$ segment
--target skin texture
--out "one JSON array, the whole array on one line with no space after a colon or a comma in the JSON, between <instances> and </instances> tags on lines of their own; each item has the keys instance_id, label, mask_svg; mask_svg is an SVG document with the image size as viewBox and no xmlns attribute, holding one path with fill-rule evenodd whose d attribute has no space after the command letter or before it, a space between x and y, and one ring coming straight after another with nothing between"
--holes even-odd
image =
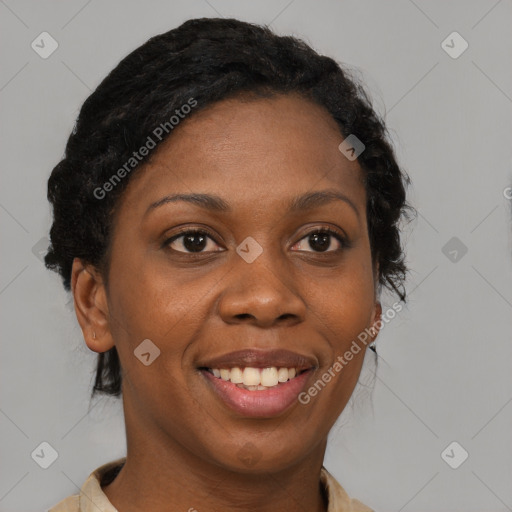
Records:
<instances>
[{"instance_id":1,"label":"skin texture","mask_svg":"<svg viewBox=\"0 0 512 512\"><path fill-rule=\"evenodd\" d=\"M366 218L366 196L359 164L346 159L337 147L343 139L336 123L323 108L296 95L282 95L264 99L233 99L221 101L185 119L134 176L124 192L114 221L108 288L97 270L76 258L73 265L72 284L77 316L89 349L100 353L116 345L123 369L123 400L127 437L127 463L115 480L103 490L119 512L185 510L194 507L201 512L226 511L327 510L318 482L329 431L350 398L359 377L365 350L361 350L307 406L297 402L281 415L270 418L246 418L234 412L215 396L197 368L199 361L244 348L284 348L313 357L319 366L309 378L306 390L345 352L360 333L380 319L381 307L376 297L377 270L372 264ZM169 194L194 192L219 195L232 206L232 213L210 211L188 202L171 202L145 213L150 204ZM290 213L286 203L297 195L328 189L344 194L356 208L338 199L314 208ZM184 227L209 229L215 238L206 238L200 257L192 254L183 237L163 247L165 241ZM327 225L350 240L346 249L331 235L324 252L307 236L313 229ZM150 339L162 351L152 364L145 367L132 353L144 339ZM259 243L264 252L249 265L234 249L249 235ZM260 459L250 467L239 457L246 450Z\"/></svg>"}]
</instances>

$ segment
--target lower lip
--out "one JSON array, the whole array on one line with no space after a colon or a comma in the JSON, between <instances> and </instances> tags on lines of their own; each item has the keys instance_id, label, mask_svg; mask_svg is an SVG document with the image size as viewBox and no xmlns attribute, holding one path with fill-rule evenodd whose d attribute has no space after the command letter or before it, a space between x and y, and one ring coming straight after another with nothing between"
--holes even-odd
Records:
<instances>
[{"instance_id":1,"label":"lower lip","mask_svg":"<svg viewBox=\"0 0 512 512\"><path fill-rule=\"evenodd\" d=\"M307 370L294 378L286 382L265 390L259 390L251 391L241 388L230 382L216 377L207 370L201 370L213 389L223 400L228 407L246 417L274 417L284 412L294 403L298 401L298 396L304 388L311 371Z\"/></svg>"}]
</instances>

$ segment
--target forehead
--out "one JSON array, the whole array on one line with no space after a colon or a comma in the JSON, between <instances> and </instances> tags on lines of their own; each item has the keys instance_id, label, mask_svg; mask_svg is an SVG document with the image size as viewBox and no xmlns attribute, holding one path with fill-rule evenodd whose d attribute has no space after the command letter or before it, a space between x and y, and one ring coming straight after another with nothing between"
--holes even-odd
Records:
<instances>
[{"instance_id":1,"label":"forehead","mask_svg":"<svg viewBox=\"0 0 512 512\"><path fill-rule=\"evenodd\" d=\"M132 210L146 207L166 193L212 193L228 199L230 204L255 208L279 206L285 197L289 198L317 189L327 188L339 190L356 202L365 200L362 172L357 161L350 161L337 149L343 138L336 122L323 107L296 95L280 95L269 98L248 99L244 98L224 100L207 107L186 118L155 151L142 169L136 170L125 193L123 203L129 203Z\"/></svg>"}]
</instances>

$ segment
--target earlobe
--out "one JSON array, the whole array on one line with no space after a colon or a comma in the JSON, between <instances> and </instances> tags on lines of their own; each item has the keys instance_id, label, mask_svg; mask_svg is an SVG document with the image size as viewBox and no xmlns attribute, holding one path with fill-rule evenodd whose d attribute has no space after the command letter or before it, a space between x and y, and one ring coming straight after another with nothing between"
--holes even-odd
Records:
<instances>
[{"instance_id":1,"label":"earlobe","mask_svg":"<svg viewBox=\"0 0 512 512\"><path fill-rule=\"evenodd\" d=\"M86 344L92 351L99 352L105 352L114 346L112 335L110 329L107 299L105 287L102 279L98 271L92 266L84 263L78 258L74 258L72 267L71 286L74 299L76 316L81 327Z\"/></svg>"}]
</instances>

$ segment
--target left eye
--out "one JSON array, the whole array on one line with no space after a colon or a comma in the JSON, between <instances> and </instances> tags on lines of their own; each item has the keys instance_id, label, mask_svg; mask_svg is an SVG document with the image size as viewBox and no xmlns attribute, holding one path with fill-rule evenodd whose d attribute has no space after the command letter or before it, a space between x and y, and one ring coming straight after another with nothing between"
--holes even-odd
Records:
<instances>
[{"instance_id":1,"label":"left eye","mask_svg":"<svg viewBox=\"0 0 512 512\"><path fill-rule=\"evenodd\" d=\"M332 229L326 228L321 228L309 233L298 242L294 247L300 244L304 241L311 247L315 249L313 252L335 252L345 247L345 241L342 235ZM338 249L330 250L332 238L335 238L339 245ZM302 251L306 249L298 249Z\"/></svg>"}]
</instances>

